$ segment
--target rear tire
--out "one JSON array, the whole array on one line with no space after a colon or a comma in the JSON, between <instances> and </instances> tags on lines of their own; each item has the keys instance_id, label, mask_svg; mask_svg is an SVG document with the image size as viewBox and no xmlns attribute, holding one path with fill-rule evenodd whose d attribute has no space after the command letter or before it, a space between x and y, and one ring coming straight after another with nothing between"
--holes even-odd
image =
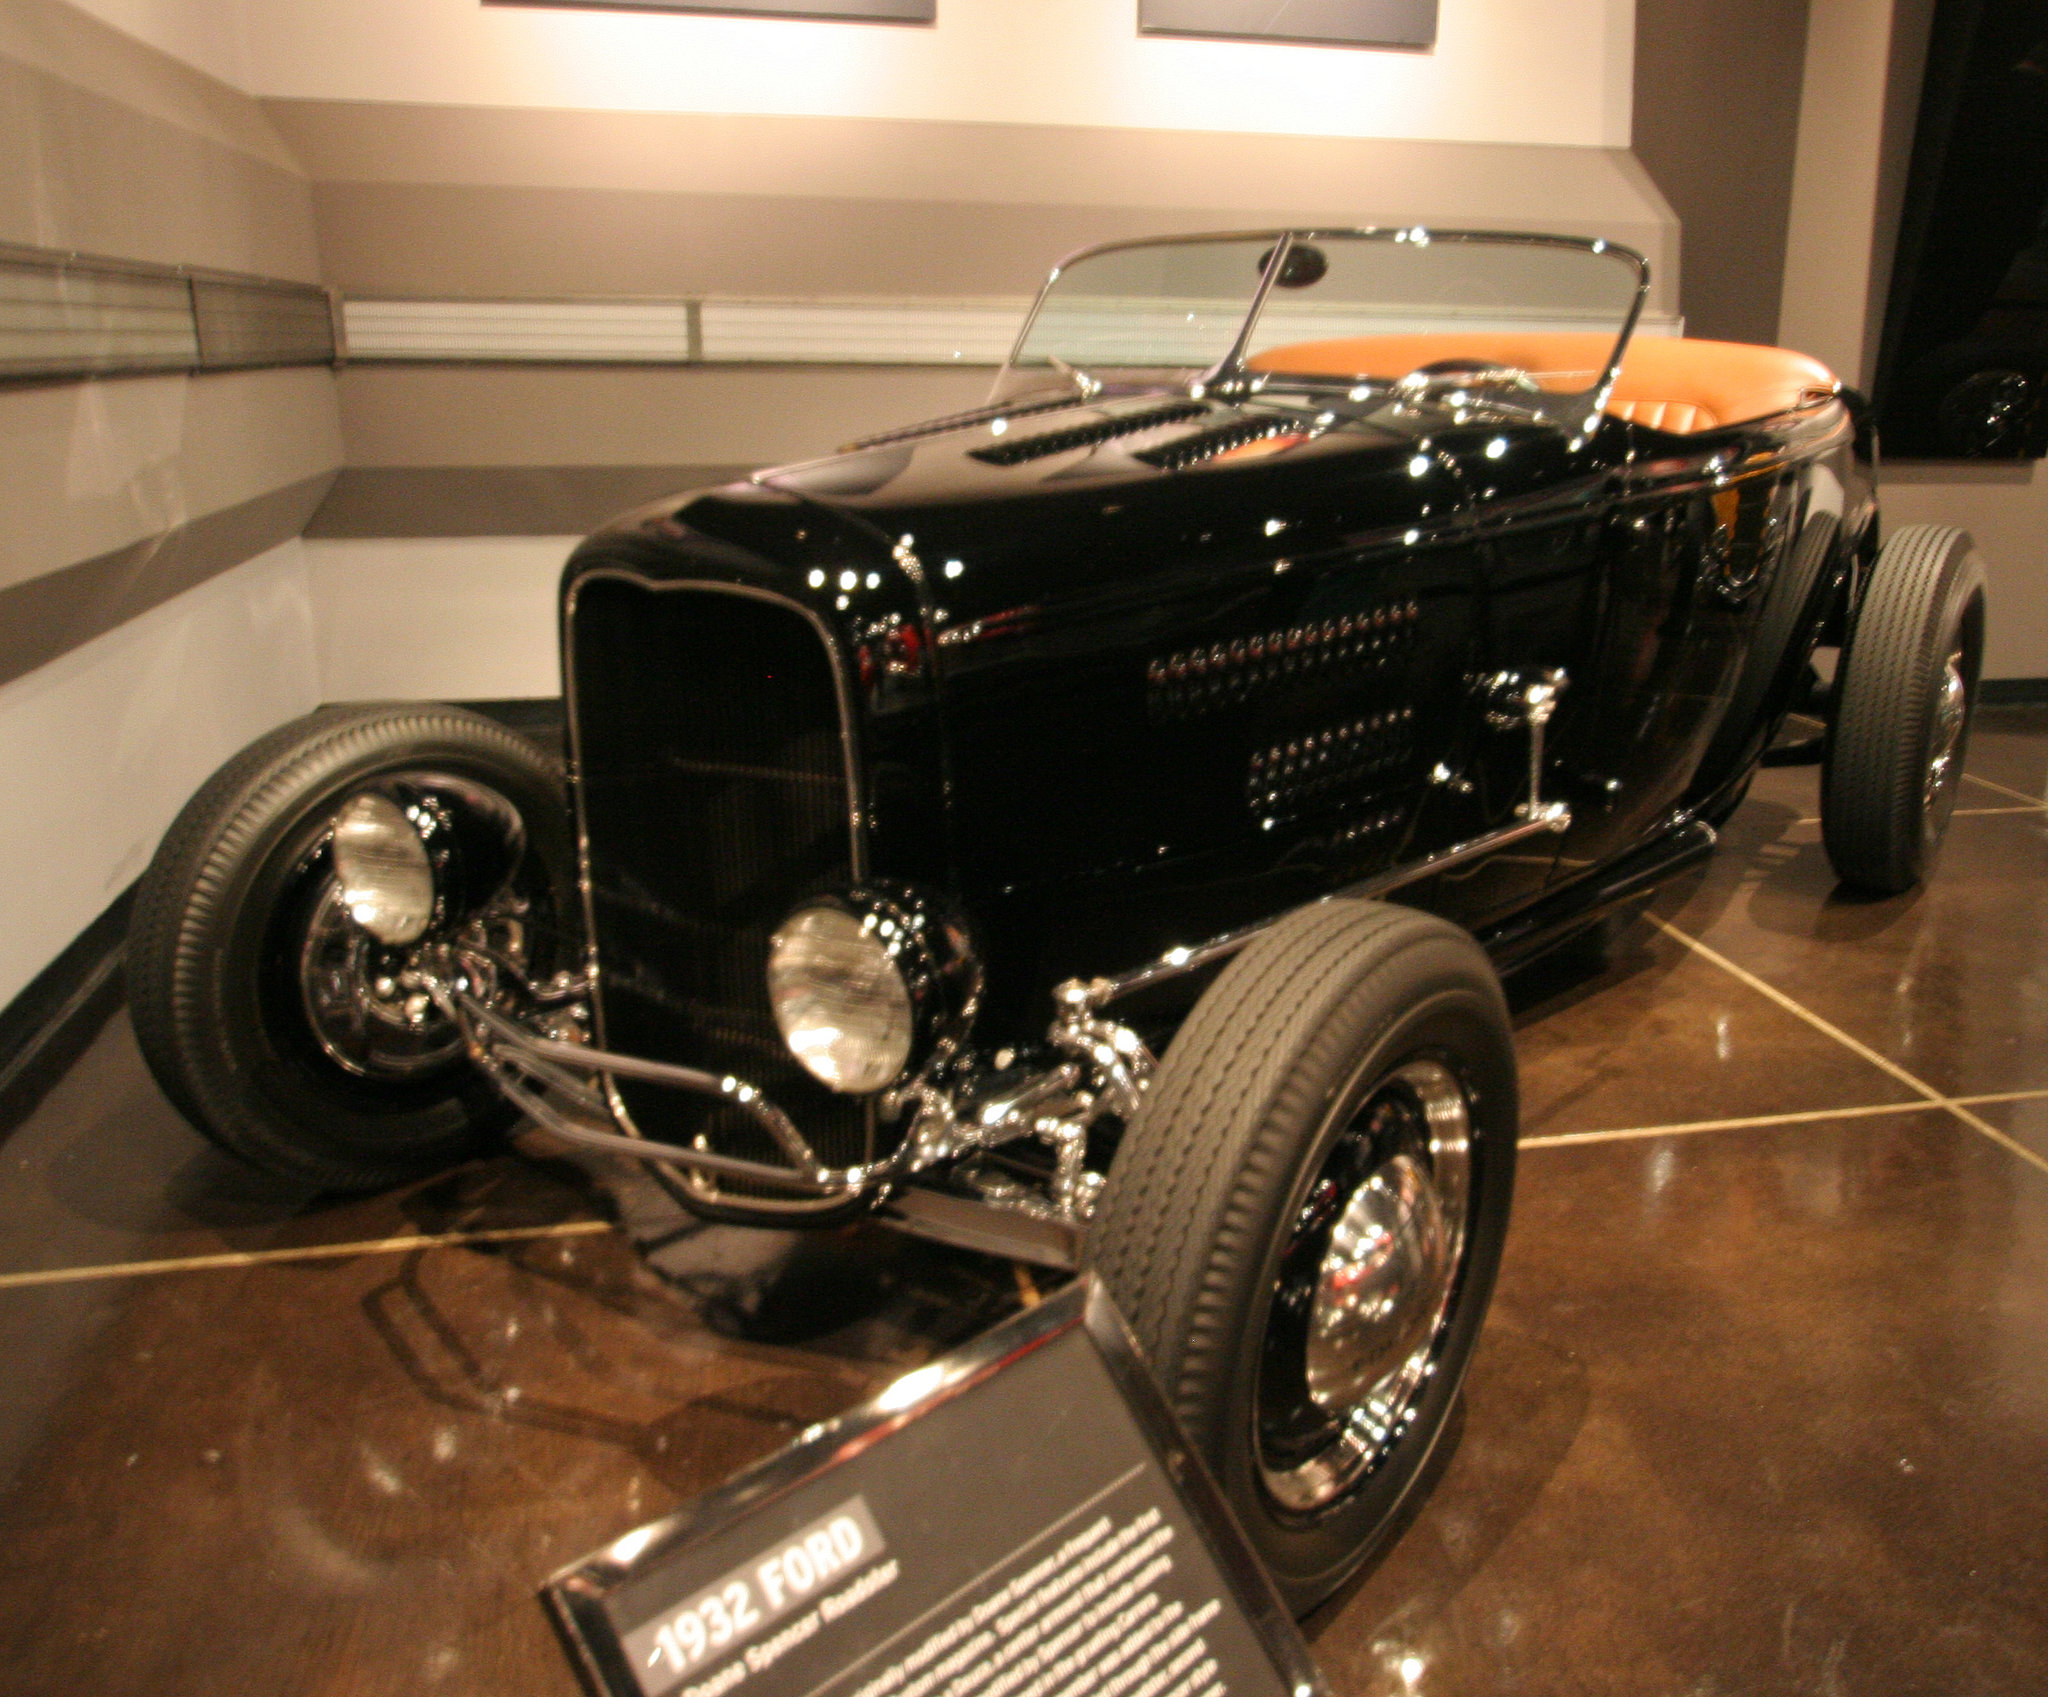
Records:
<instances>
[{"instance_id":1,"label":"rear tire","mask_svg":"<svg viewBox=\"0 0 2048 1697\"><path fill-rule=\"evenodd\" d=\"M1091 1230L1092 1262L1131 1325L1167 1396L1293 1610L1302 1614L1324 1599L1388 1537L1449 1418L1490 1297L1510 1209L1517 1119L1515 1064L1505 1005L1492 966L1469 934L1415 910L1349 900L1320 903L1291 917L1245 951L1206 994L1181 1029L1112 1164Z\"/></svg>"},{"instance_id":2,"label":"rear tire","mask_svg":"<svg viewBox=\"0 0 2048 1697\"><path fill-rule=\"evenodd\" d=\"M1902 893L1926 877L1946 832L1959 785L1983 657L1986 579L1970 536L1952 527L1924 525L1903 528L1886 541L1874 565L1841 662L1823 763L1821 808L1825 849L1838 876L1847 884L1878 894Z\"/></svg>"},{"instance_id":3,"label":"rear tire","mask_svg":"<svg viewBox=\"0 0 2048 1697\"><path fill-rule=\"evenodd\" d=\"M574 886L574 863L559 773L531 743L486 718L456 709L426 704L323 711L283 726L235 757L204 785L173 822L138 888L126 958L130 1008L139 1047L164 1092L196 1127L226 1150L277 1176L321 1189L360 1190L406 1181L477 1153L517 1117L463 1055L453 1027L366 1022L369 1065L348 1065L315 1017L307 965L318 926L333 928L329 825L342 802L368 780L396 772L435 771L489 786L514 806L526 827L526 853L509 889L524 911L513 920L532 976L568 963L562 924ZM405 1046L389 1059L373 1046Z\"/></svg>"}]
</instances>

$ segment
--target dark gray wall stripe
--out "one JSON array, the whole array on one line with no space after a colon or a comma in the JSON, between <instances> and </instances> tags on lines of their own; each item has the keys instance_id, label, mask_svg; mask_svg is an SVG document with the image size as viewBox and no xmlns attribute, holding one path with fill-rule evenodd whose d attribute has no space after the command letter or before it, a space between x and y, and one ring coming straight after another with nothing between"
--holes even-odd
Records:
<instances>
[{"instance_id":1,"label":"dark gray wall stripe","mask_svg":"<svg viewBox=\"0 0 2048 1697\"><path fill-rule=\"evenodd\" d=\"M755 467L744 465L688 465L676 466L418 467L345 467L306 528L307 539L428 538L583 535L629 508L692 489L711 487L747 476Z\"/></svg>"},{"instance_id":2,"label":"dark gray wall stripe","mask_svg":"<svg viewBox=\"0 0 2048 1697\"><path fill-rule=\"evenodd\" d=\"M335 476L327 471L191 521L161 535L0 590L0 685L23 675L193 587L301 533Z\"/></svg>"},{"instance_id":3,"label":"dark gray wall stripe","mask_svg":"<svg viewBox=\"0 0 2048 1697\"><path fill-rule=\"evenodd\" d=\"M293 170L143 109L0 56L0 240L313 282L321 269L307 179ZM189 73L168 60L140 69L131 60L152 51L108 31L119 47L109 57L109 70L137 78L139 99L170 78L169 100L184 102L175 84ZM267 128L259 110L249 109L250 120ZM216 85L216 100L239 99Z\"/></svg>"}]
</instances>

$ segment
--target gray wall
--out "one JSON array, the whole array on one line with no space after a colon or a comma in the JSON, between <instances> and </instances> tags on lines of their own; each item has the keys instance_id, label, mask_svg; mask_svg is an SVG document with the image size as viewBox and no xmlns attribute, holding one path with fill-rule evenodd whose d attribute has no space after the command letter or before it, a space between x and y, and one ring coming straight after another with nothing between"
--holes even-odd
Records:
<instances>
[{"instance_id":1,"label":"gray wall","mask_svg":"<svg viewBox=\"0 0 2048 1697\"><path fill-rule=\"evenodd\" d=\"M327 280L348 294L427 298L665 296L1029 298L1055 259L1090 242L1163 232L1297 223L1416 223L1581 231L1635 243L1657 262L1659 310L1675 310L1676 231L1667 206L1625 150L858 118L608 112L270 99L264 109L311 174ZM992 371L854 367L649 370L365 365L345 370L340 383L349 468L314 530L321 537L445 533L450 493L573 530L596 521L628 472L705 477L720 469L814 455L868 430L980 403ZM479 474L460 482L422 474L452 468Z\"/></svg>"},{"instance_id":2,"label":"gray wall","mask_svg":"<svg viewBox=\"0 0 2048 1697\"><path fill-rule=\"evenodd\" d=\"M1769 344L1777 341L1807 31L1808 0L1637 0L1632 151L1676 211L1682 227L1684 265L1679 301L1691 336Z\"/></svg>"}]
</instances>

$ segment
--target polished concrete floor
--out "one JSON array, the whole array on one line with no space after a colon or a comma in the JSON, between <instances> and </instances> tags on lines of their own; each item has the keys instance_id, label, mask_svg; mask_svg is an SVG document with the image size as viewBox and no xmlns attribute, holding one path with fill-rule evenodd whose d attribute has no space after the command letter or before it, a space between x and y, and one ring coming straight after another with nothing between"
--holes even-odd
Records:
<instances>
[{"instance_id":1,"label":"polished concrete floor","mask_svg":"<svg viewBox=\"0 0 2048 1697\"><path fill-rule=\"evenodd\" d=\"M1837 895L1820 847L1811 770L1765 772L1708 869L1668 892L1598 959L1539 966L1516 985L1527 1107L1518 1214L1453 1454L1416 1519L1384 1560L1308 1624L1316 1653L1338 1693L2001 1694L2048 1690L2048 768L2048 709L1985 712L1953 837L1928 889L1875 904ZM534 1597L548 1571L702 1489L1034 1293L1014 1267L855 1230L796 1246L755 1233L688 1228L650 1187L557 1158L504 1156L402 1194L342 1203L285 1192L214 1155L155 1093L119 1016L0 1151L0 1692L569 1693L576 1688Z\"/></svg>"}]
</instances>

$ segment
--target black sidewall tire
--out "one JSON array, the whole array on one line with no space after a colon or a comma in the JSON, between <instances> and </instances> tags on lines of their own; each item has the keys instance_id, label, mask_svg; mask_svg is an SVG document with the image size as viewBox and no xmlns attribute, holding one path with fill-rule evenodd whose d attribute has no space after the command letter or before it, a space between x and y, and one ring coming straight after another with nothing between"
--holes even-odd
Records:
<instances>
[{"instance_id":1,"label":"black sidewall tire","mask_svg":"<svg viewBox=\"0 0 2048 1697\"><path fill-rule=\"evenodd\" d=\"M1940 839L1929 840L1923 796L1936 698L1948 652L1961 642L1972 719L1984 649L1986 602L1984 567L1968 534L1948 527L1911 526L1888 538L1875 563L1844 651L1825 743L1821 779L1823 842L1831 864L1844 883L1876 895L1901 894L1923 880L1931 870ZM1959 765L1968 754L1968 720L1954 757Z\"/></svg>"},{"instance_id":2,"label":"black sidewall tire","mask_svg":"<svg viewBox=\"0 0 2048 1697\"><path fill-rule=\"evenodd\" d=\"M1215 1223L1209 1232L1147 1229L1144 1211L1106 1190L1093 1234L1098 1266L1158 1373L1166 1395L1291 1607L1300 1614L1320 1603L1394 1531L1449 1419L1490 1302L1511 1209L1518 1105L1512 1040L1497 981L1476 943L1446 923L1404 910L1381 909L1398 916L1405 946L1389 954L1368 948L1352 981L1279 1062L1248 1141L1209 1149L1200 1215ZM1262 1482L1255 1449L1259 1359L1277 1265L1302 1198L1359 1105L1396 1065L1423 1054L1450 1062L1466 1087L1473 1118L1473 1168L1464 1257L1430 1381L1414 1405L1410 1429L1373 1473L1330 1508L1313 1516L1295 1516L1274 1503ZM1152 1139L1203 1135L1205 1127L1146 1123L1132 1131ZM1177 1042L1164 1065L1200 1069L1209 1057L1184 1053ZM1161 1284L1179 1285L1181 1298L1157 1299ZM1296 917L1314 928L1324 917L1320 908ZM1228 992L1229 974L1209 993Z\"/></svg>"},{"instance_id":3,"label":"black sidewall tire","mask_svg":"<svg viewBox=\"0 0 2048 1697\"><path fill-rule=\"evenodd\" d=\"M1412 1434L1358 1489L1325 1515L1297 1520L1268 1503L1248 1437L1256 1427L1257 1372L1240 1369L1228 1378L1226 1426L1204 1449L1284 1595L1312 1607L1374 1553L1394 1526L1446 1426L1490 1303L1509 1214L1511 1184L1478 1166L1494 1164L1493 1140L1475 1125L1474 1213L1467 1223L1469 1248L1453 1292L1451 1322L1440 1340L1439 1369L1414 1407ZM1285 1233L1307 1190L1355 1109L1396 1063L1414 1056L1457 1057L1457 1069L1475 1096L1488 1087L1473 1075L1472 1058L1486 1041L1486 1011L1468 996L1453 992L1418 1009L1382 1039L1358 1068L1293 1175L1293 1183L1271 1215L1266 1255L1240 1295L1246 1340L1263 1339ZM1247 1515L1245 1506L1255 1501L1261 1512Z\"/></svg>"},{"instance_id":4,"label":"black sidewall tire","mask_svg":"<svg viewBox=\"0 0 2048 1697\"><path fill-rule=\"evenodd\" d=\"M559 778L539 751L492 721L454 709L427 706L313 714L256 743L202 788L171 828L139 891L131 938L131 1002L139 1044L166 1093L216 1144L280 1177L328 1189L373 1189L433 1172L483 1150L518 1117L492 1086L461 1057L415 1082L385 1084L350 1075L319 1052L279 950L280 904L302 900L324 871L324 825L350 790L381 774L418 768L469 778L496 789L521 812L529 842L517 882L549 910L542 943L560 946L574 928L574 857ZM572 964L566 955L535 966Z\"/></svg>"}]
</instances>

